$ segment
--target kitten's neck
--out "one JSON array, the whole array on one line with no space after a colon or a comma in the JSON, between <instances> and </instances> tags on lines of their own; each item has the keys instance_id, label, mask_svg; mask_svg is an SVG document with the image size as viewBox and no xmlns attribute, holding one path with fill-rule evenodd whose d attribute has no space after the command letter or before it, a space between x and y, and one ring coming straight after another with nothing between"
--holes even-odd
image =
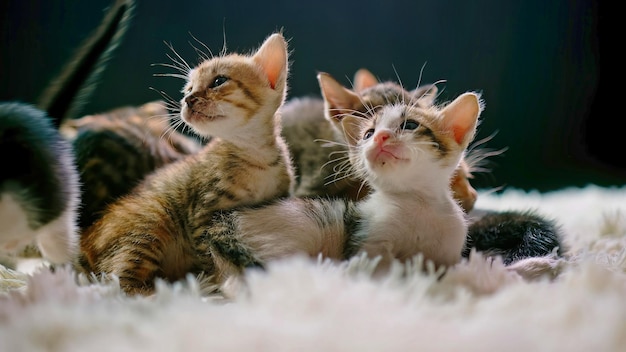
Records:
<instances>
[{"instance_id":1,"label":"kitten's neck","mask_svg":"<svg viewBox=\"0 0 626 352\"><path fill-rule=\"evenodd\" d=\"M444 184L435 186L416 188L407 189L406 187L399 187L395 189L374 189L371 197L377 199L377 201L392 201L396 203L406 204L408 206L428 206L437 207L440 205L448 205L454 202L448 182Z\"/></svg>"},{"instance_id":2,"label":"kitten's neck","mask_svg":"<svg viewBox=\"0 0 626 352\"><path fill-rule=\"evenodd\" d=\"M446 201L452 197L452 192L450 186L450 180L455 169L454 165L443 168L439 165L432 165L420 168L418 173L410 171L405 173L400 171L391 177L379 178L370 179L369 183L374 191L385 195L392 198L401 199L409 198L418 200L422 199L427 202L437 202Z\"/></svg>"}]
</instances>

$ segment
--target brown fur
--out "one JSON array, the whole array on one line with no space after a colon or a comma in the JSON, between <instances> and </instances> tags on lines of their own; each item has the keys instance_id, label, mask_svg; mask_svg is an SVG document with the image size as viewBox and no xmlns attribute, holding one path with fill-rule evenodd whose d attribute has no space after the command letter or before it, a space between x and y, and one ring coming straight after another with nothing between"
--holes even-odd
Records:
<instances>
[{"instance_id":1,"label":"brown fur","mask_svg":"<svg viewBox=\"0 0 626 352\"><path fill-rule=\"evenodd\" d=\"M129 192L144 178L158 168L183 158L200 150L202 146L198 140L175 130L168 120L169 114L164 102L154 101L135 107L122 107L98 114L84 116L78 119L65 120L60 129L65 138L72 142L81 183L81 205L79 209L79 227L84 229L93 223L108 204Z\"/></svg>"},{"instance_id":2,"label":"brown fur","mask_svg":"<svg viewBox=\"0 0 626 352\"><path fill-rule=\"evenodd\" d=\"M292 190L293 174L287 148L280 136L280 117L276 112L284 101L287 88L288 63L287 44L281 34L276 33L266 39L258 51L250 55L233 54L207 59L189 72L181 105L181 118L199 134L214 137L200 152L158 170L147 178L130 194L111 205L97 222L86 230L81 239L82 255L77 265L87 272L100 273L117 276L124 291L130 294L149 294L153 292L155 278L162 278L172 281L180 280L188 273L207 271L215 275L216 280L235 269L221 265L223 260L206 245L206 228L214 211L242 205L252 205L290 194Z\"/></svg>"}]
</instances>

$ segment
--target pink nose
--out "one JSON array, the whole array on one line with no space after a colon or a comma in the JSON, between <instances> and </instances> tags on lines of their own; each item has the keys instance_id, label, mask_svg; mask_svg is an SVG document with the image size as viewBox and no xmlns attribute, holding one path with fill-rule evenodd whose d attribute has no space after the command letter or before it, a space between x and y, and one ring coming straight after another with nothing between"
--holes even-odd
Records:
<instances>
[{"instance_id":1,"label":"pink nose","mask_svg":"<svg viewBox=\"0 0 626 352\"><path fill-rule=\"evenodd\" d=\"M384 131L378 131L374 136L374 140L376 144L382 145L385 141L391 137L391 133L388 131L382 130Z\"/></svg>"}]
</instances>

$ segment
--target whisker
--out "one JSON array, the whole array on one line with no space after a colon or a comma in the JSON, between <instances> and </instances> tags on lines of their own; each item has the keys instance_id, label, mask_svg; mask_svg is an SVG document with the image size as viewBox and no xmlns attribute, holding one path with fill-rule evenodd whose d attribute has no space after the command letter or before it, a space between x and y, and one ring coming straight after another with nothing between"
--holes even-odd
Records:
<instances>
[{"instance_id":1,"label":"whisker","mask_svg":"<svg viewBox=\"0 0 626 352\"><path fill-rule=\"evenodd\" d=\"M203 57L212 58L214 57L214 55L210 48L204 43L198 39L190 32L188 32L191 37L205 49L208 51L209 55L206 55L203 51L196 49L196 47L192 45L192 47L198 51L203 54Z\"/></svg>"},{"instance_id":2,"label":"whisker","mask_svg":"<svg viewBox=\"0 0 626 352\"><path fill-rule=\"evenodd\" d=\"M314 142L318 143L322 143L323 142L322 146L327 147L338 146L349 147L348 143L333 140L319 139L314 139Z\"/></svg>"},{"instance_id":3,"label":"whisker","mask_svg":"<svg viewBox=\"0 0 626 352\"><path fill-rule=\"evenodd\" d=\"M188 76L187 75L177 74L166 73L162 73L160 74L153 74L154 77L170 77L177 78L185 80L187 80Z\"/></svg>"},{"instance_id":4,"label":"whisker","mask_svg":"<svg viewBox=\"0 0 626 352\"><path fill-rule=\"evenodd\" d=\"M160 94L163 99L168 103L171 104L175 104L176 108L179 108L179 104L177 100L175 100L169 95L166 92L158 90L152 87L150 87L148 88Z\"/></svg>"},{"instance_id":5,"label":"whisker","mask_svg":"<svg viewBox=\"0 0 626 352\"><path fill-rule=\"evenodd\" d=\"M184 67L185 68L189 71L191 71L191 68L189 64L179 55L175 49L174 49L172 44L164 41L165 45L174 53L178 60L173 59L168 53L166 56L171 59L174 63L177 63L181 65L180 67Z\"/></svg>"},{"instance_id":6,"label":"whisker","mask_svg":"<svg viewBox=\"0 0 626 352\"><path fill-rule=\"evenodd\" d=\"M189 70L184 67L167 63L154 63L150 65L153 66L160 66L174 69L178 71L186 76L189 72Z\"/></svg>"},{"instance_id":7,"label":"whisker","mask_svg":"<svg viewBox=\"0 0 626 352\"><path fill-rule=\"evenodd\" d=\"M227 52L226 38L225 23L225 17L223 20L223 46L220 54L221 56L225 56Z\"/></svg>"},{"instance_id":8,"label":"whisker","mask_svg":"<svg viewBox=\"0 0 626 352\"><path fill-rule=\"evenodd\" d=\"M366 180L362 180L362 181L357 192L357 196L359 196L363 190L363 188L367 185L367 181Z\"/></svg>"},{"instance_id":9,"label":"whisker","mask_svg":"<svg viewBox=\"0 0 626 352\"><path fill-rule=\"evenodd\" d=\"M421 83L423 77L423 73L425 68L427 64L427 61L425 61L422 66L420 70L416 87L419 87Z\"/></svg>"},{"instance_id":10,"label":"whisker","mask_svg":"<svg viewBox=\"0 0 626 352\"><path fill-rule=\"evenodd\" d=\"M346 174L340 177L336 177L329 181L324 183L324 186L327 186L334 183L345 179L350 178L355 175L352 174Z\"/></svg>"}]
</instances>

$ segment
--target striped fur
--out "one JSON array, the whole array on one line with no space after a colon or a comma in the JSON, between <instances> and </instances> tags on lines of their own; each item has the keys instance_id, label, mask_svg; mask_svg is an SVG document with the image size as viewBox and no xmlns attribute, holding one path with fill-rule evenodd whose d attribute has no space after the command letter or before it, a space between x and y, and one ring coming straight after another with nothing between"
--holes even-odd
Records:
<instances>
[{"instance_id":1,"label":"striped fur","mask_svg":"<svg viewBox=\"0 0 626 352\"><path fill-rule=\"evenodd\" d=\"M79 209L79 226L82 230L94 223L108 204L128 193L144 178L158 168L181 159L200 150L202 146L197 139L179 132L170 123L165 102L155 101L136 107L122 107L98 114L89 115L64 121L60 129L65 138L72 143L81 182L81 203Z\"/></svg>"},{"instance_id":2,"label":"striped fur","mask_svg":"<svg viewBox=\"0 0 626 352\"><path fill-rule=\"evenodd\" d=\"M287 89L288 61L287 43L281 34L275 33L267 38L257 51L249 55L231 54L207 59L187 72L188 78L181 101L181 119L200 135L213 138L201 151L184 159L161 168L146 178L133 192L107 207L102 217L86 230L81 237L81 256L76 266L83 271L118 276L122 289L129 294L151 294L154 289L154 279L159 278L174 281L184 278L187 273L208 272L216 278L226 276L229 266L224 266L205 240L206 232L215 211L245 205L262 203L274 198L288 195L292 192L293 174L287 148L280 134L280 117L277 111L284 101Z\"/></svg>"}]
</instances>

